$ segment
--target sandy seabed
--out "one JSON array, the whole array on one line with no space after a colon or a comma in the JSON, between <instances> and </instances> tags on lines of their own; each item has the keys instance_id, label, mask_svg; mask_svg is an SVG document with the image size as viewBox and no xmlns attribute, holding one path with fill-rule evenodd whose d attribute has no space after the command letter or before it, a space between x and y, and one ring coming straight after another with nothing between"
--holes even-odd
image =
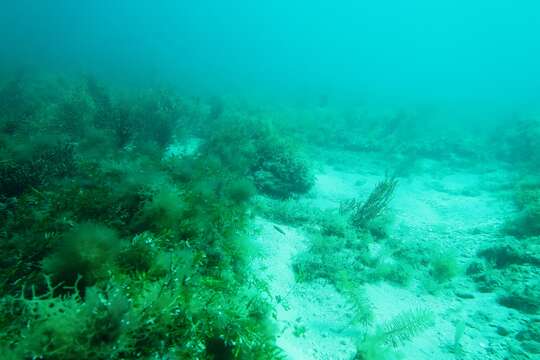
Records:
<instances>
[{"instance_id":1,"label":"sandy seabed","mask_svg":"<svg viewBox=\"0 0 540 360\"><path fill-rule=\"evenodd\" d=\"M500 236L498 231L512 205L502 194L508 189L511 182L510 175L495 164L453 169L447 164L426 160L418 163L414 174L399 179L399 185L391 206L395 217L390 236L398 238L403 242L421 240L456 253L462 270L450 286L434 294L419 289L418 284L402 287L382 281L364 285L367 296L373 307L376 324L387 320L403 311L421 307L430 309L435 315L435 325L398 350L404 359L505 359L505 338L496 332L497 327L511 317L516 316L516 312L496 304L494 293L477 293L473 282L464 274L464 268L475 256L480 247L495 243ZM300 360L317 359L350 359L354 356L357 344L362 338L363 332L351 324L352 314L346 300L331 283L324 279L300 283L296 283L292 264L296 255L309 248L309 238L302 228L280 224L258 216L254 225L255 238L262 254L251 264L259 276L268 283L275 309L275 317L279 332L277 343L291 359ZM307 200L310 206L322 209L337 208L340 201L360 196L366 198L372 188L385 174L384 163L375 156L361 155L357 162L360 166L335 165L326 161L319 166L315 188ZM461 351L459 357L453 352L457 324L465 324L465 331L460 340Z\"/></svg>"}]
</instances>

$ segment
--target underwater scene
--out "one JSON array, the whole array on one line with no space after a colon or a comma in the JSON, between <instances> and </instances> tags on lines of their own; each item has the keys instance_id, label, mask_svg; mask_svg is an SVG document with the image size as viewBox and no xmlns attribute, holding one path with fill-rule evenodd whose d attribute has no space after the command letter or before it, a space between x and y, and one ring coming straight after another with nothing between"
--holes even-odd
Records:
<instances>
[{"instance_id":1,"label":"underwater scene","mask_svg":"<svg viewBox=\"0 0 540 360\"><path fill-rule=\"evenodd\" d=\"M0 360L161 359L240 360L521 360L540 359L540 40L540 2L524 0L384 1L174 1L114 0L110 1L24 0L0 3Z\"/></svg>"}]
</instances>

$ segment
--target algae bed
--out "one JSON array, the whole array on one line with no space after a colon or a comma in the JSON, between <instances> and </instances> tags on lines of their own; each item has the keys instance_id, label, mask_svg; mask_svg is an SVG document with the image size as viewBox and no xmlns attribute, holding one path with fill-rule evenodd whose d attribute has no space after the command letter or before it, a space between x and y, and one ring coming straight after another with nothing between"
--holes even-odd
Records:
<instances>
[{"instance_id":1,"label":"algae bed","mask_svg":"<svg viewBox=\"0 0 540 360\"><path fill-rule=\"evenodd\" d=\"M511 6L503 0L482 4L414 2L386 7L362 2L285 3L165 2L153 4L143 1L82 4L61 1L51 4L21 1L1 10L0 109L0 358L9 360L160 359L424 360L540 359L540 90L537 5L525 2Z\"/></svg>"}]
</instances>

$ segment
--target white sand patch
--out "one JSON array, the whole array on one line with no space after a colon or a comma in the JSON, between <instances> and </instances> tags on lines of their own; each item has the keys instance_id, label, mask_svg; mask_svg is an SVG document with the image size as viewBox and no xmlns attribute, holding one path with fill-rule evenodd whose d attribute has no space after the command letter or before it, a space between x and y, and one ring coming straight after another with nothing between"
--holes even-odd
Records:
<instances>
[{"instance_id":1,"label":"white sand patch","mask_svg":"<svg viewBox=\"0 0 540 360\"><path fill-rule=\"evenodd\" d=\"M375 184L384 177L384 172L366 173L358 173L339 171L329 166L324 166L321 171L316 177L316 181L313 192L314 196L313 205L322 209L333 208L337 208L342 201L357 198L362 199L367 196Z\"/></svg>"},{"instance_id":2,"label":"white sand patch","mask_svg":"<svg viewBox=\"0 0 540 360\"><path fill-rule=\"evenodd\" d=\"M341 201L355 197L355 195L351 196L353 194L357 194L359 190L359 186L357 183L360 179L358 175L349 173L337 172L331 168L327 167L322 173L317 174L314 188L315 198L315 206L325 209L326 208L334 208L338 206Z\"/></svg>"},{"instance_id":3,"label":"white sand patch","mask_svg":"<svg viewBox=\"0 0 540 360\"><path fill-rule=\"evenodd\" d=\"M291 359L307 360L316 359L350 359L354 352L354 345L350 337L342 334L350 321L350 315L347 311L347 305L345 300L335 289L332 285L322 281L306 284L296 284L292 264L295 256L306 249L307 243L302 232L291 227L275 224L259 217L255 222L257 229L257 244L262 252L262 256L254 261L253 268L268 285L275 311L275 317L279 329L277 343Z\"/></svg>"},{"instance_id":4,"label":"white sand patch","mask_svg":"<svg viewBox=\"0 0 540 360\"><path fill-rule=\"evenodd\" d=\"M464 267L480 248L498 240L497 232L509 207L492 190L507 189L508 176L504 172L483 174L482 170L457 172L435 163L430 163L422 173L399 179L399 184L391 206L395 221L390 236L404 242L423 242L445 251L454 252ZM263 256L255 261L254 268L269 285L276 312L275 316L279 329L278 344L291 359L305 360L310 359L350 359L355 355L356 345L363 335L359 329L349 326L351 317L346 301L331 284L323 280L299 284L295 282L293 267L294 256L307 249L309 242L300 229L281 225L276 229L274 223L258 218L255 223L260 230L256 240L263 251ZM435 315L435 325L399 349L406 359L422 360L471 359L502 359L504 339L496 333L497 325L503 323L512 312L497 305L492 294L482 294L474 291L474 284L462 273L455 282L459 289L469 293L474 297L466 299L456 296L452 288L448 288L435 295L430 295L418 284L404 288L385 283L365 284L367 296L374 307L376 326L402 312L420 308L430 309ZM310 200L313 206L322 209L337 208L342 200L367 197L377 182L383 179L386 171L384 163L362 159L362 166L346 169L343 163L337 167L321 166ZM462 357L457 357L453 352L456 327L460 322L465 324L465 334L461 337Z\"/></svg>"},{"instance_id":5,"label":"white sand patch","mask_svg":"<svg viewBox=\"0 0 540 360\"><path fill-rule=\"evenodd\" d=\"M504 203L492 193L484 191L482 174L464 173L453 173L447 176L439 174L426 173L406 179L401 179L391 206L392 210L395 215L395 230L392 234L404 241L418 239L431 242L438 247L458 250L457 256L469 258L474 256L479 247L487 245L498 238L496 234L504 222L510 206ZM499 181L509 181L503 177Z\"/></svg>"},{"instance_id":6,"label":"white sand patch","mask_svg":"<svg viewBox=\"0 0 540 360\"><path fill-rule=\"evenodd\" d=\"M198 151L202 141L201 139L193 137L189 137L191 138L184 139L180 142L176 142L170 145L166 150L164 155L164 159L194 155Z\"/></svg>"}]
</instances>

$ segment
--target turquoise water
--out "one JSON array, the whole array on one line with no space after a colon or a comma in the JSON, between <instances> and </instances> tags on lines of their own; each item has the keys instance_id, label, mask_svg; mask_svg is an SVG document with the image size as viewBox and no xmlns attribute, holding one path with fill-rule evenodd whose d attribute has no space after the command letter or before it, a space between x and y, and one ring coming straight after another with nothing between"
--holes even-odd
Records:
<instances>
[{"instance_id":1,"label":"turquoise water","mask_svg":"<svg viewBox=\"0 0 540 360\"><path fill-rule=\"evenodd\" d=\"M270 3L203 1L192 3L164 1L158 5L143 1L88 2L84 4L62 1L47 3L25 1L4 5L2 13L2 61L9 66L31 65L59 70L86 71L126 80L154 81L158 80L218 92L263 93L288 98L316 94L395 97L404 101L425 101L480 100L487 106L502 105L511 106L537 100L540 74L537 66L540 50L537 38L540 13L536 1L497 1L468 2L396 1L371 2L347 1L294 2L274 1Z\"/></svg>"},{"instance_id":2,"label":"turquoise water","mask_svg":"<svg viewBox=\"0 0 540 360\"><path fill-rule=\"evenodd\" d=\"M0 5L0 350L3 359L365 359L540 359L540 41L540 5L532 1L317 1L231 1L91 1L21 1Z\"/></svg>"}]
</instances>

